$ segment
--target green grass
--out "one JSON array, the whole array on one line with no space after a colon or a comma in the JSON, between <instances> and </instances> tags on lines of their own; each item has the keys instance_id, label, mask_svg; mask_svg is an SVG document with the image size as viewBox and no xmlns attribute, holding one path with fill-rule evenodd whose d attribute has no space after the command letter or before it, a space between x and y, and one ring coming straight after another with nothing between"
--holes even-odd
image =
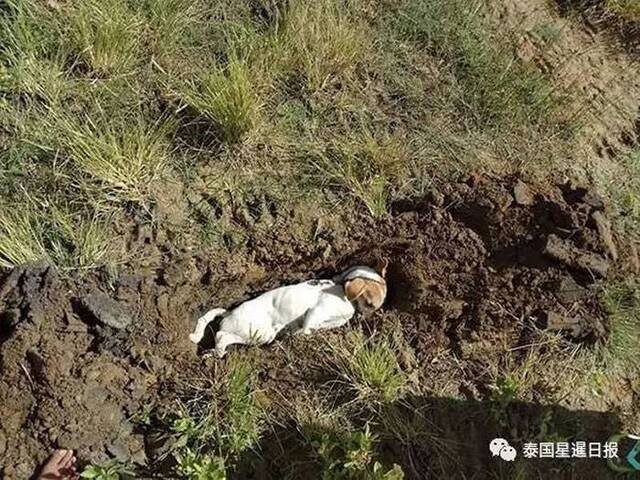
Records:
<instances>
[{"instance_id":1,"label":"green grass","mask_svg":"<svg viewBox=\"0 0 640 480\"><path fill-rule=\"evenodd\" d=\"M250 67L244 61L233 59L224 67L213 67L194 82L188 83L179 88L176 94L181 100L211 121L215 126L221 140L228 143L238 143L258 124L261 106L250 76Z\"/></svg>"},{"instance_id":2,"label":"green grass","mask_svg":"<svg viewBox=\"0 0 640 480\"><path fill-rule=\"evenodd\" d=\"M634 150L619 157L619 170L611 173L610 177L606 182L605 187L610 193L614 202L614 206L617 212L618 220L627 233L636 236L640 235L640 150Z\"/></svg>"},{"instance_id":3,"label":"green grass","mask_svg":"<svg viewBox=\"0 0 640 480\"><path fill-rule=\"evenodd\" d=\"M351 74L358 62L362 60L366 53L367 38L363 30L364 26L353 20L344 9L340 8L338 3L333 0L322 0L315 2L307 2L300 0L293 0L286 11L283 32L284 48L289 49L291 66L303 74L309 93L315 93L325 89Z\"/></svg>"},{"instance_id":4,"label":"green grass","mask_svg":"<svg viewBox=\"0 0 640 480\"><path fill-rule=\"evenodd\" d=\"M361 334L352 332L342 344L332 347L336 358L336 368L348 386L354 390L363 401L376 403L381 402L387 403L396 400L405 386L407 381L406 376L399 366L395 353L390 345L385 340L367 339Z\"/></svg>"},{"instance_id":5,"label":"green grass","mask_svg":"<svg viewBox=\"0 0 640 480\"><path fill-rule=\"evenodd\" d=\"M10 268L24 264L46 261L64 270L86 270L105 265L113 260L114 242L109 237L108 222L97 217L91 218L78 217L65 210L57 208L44 209L36 206L22 205L20 209L6 207L0 210L0 266Z\"/></svg>"},{"instance_id":6,"label":"green grass","mask_svg":"<svg viewBox=\"0 0 640 480\"><path fill-rule=\"evenodd\" d=\"M161 119L150 125L141 114L129 118L125 129L122 120L115 122L110 119L102 118L97 122L90 118L79 118L57 111L52 111L46 125L54 135L53 139L68 158L104 190L105 194L115 200L135 201L144 204L149 197L149 188L152 182L161 176L167 165L169 153L169 135L172 123Z\"/></svg>"},{"instance_id":7,"label":"green grass","mask_svg":"<svg viewBox=\"0 0 640 480\"><path fill-rule=\"evenodd\" d=\"M232 365L224 381L214 386L212 390L200 392L193 400L180 406L179 415L172 420L170 438L172 452L177 461L178 473L194 480L200 480L224 478L225 465L233 465L243 453L255 447L264 427L264 414L257 401L255 383L255 371L249 363L243 360Z\"/></svg>"},{"instance_id":8,"label":"green grass","mask_svg":"<svg viewBox=\"0 0 640 480\"><path fill-rule=\"evenodd\" d=\"M523 126L537 128L552 123L561 98L549 81L533 67L517 61L509 51L506 43L498 38L498 33L484 20L482 3L459 0L406 2L398 17L397 27L406 37L419 43L434 55L446 61L455 77L456 103L458 108L476 127L487 128L511 129Z\"/></svg>"},{"instance_id":9,"label":"green grass","mask_svg":"<svg viewBox=\"0 0 640 480\"><path fill-rule=\"evenodd\" d=\"M606 8L610 11L624 18L629 21L640 22L640 4L635 0L606 0Z\"/></svg>"},{"instance_id":10,"label":"green grass","mask_svg":"<svg viewBox=\"0 0 640 480\"><path fill-rule=\"evenodd\" d=\"M622 367L628 371L638 371L638 359L640 355L640 342L638 338L638 332L640 332L640 286L635 278L608 285L604 293L604 302L609 314L610 326L609 338L604 351L605 361Z\"/></svg>"},{"instance_id":11,"label":"green grass","mask_svg":"<svg viewBox=\"0 0 640 480\"><path fill-rule=\"evenodd\" d=\"M407 149L401 136L383 136L375 134L365 127L352 132L350 136L337 138L322 151L316 152L311 150L306 153L315 171L315 177L319 183L345 192L361 202L374 217L378 218L387 213L392 188L402 176L408 157Z\"/></svg>"},{"instance_id":12,"label":"green grass","mask_svg":"<svg viewBox=\"0 0 640 480\"><path fill-rule=\"evenodd\" d=\"M89 0L81 2L77 2L68 12L69 30L69 37L72 49L80 60L97 76L111 76L131 74L137 66L140 60L140 53L142 45L143 23L138 13L130 8L125 0Z\"/></svg>"}]
</instances>

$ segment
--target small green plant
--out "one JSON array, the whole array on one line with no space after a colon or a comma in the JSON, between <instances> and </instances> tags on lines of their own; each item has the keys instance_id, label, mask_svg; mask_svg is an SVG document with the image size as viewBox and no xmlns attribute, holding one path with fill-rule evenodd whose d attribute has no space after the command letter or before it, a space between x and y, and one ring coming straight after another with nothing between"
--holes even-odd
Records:
<instances>
[{"instance_id":1,"label":"small green plant","mask_svg":"<svg viewBox=\"0 0 640 480\"><path fill-rule=\"evenodd\" d=\"M509 408L513 401L517 400L520 388L517 382L509 376L503 376L498 378L494 386L491 396L491 411L493 418L502 426L507 426L509 421Z\"/></svg>"},{"instance_id":2,"label":"small green plant","mask_svg":"<svg viewBox=\"0 0 640 480\"><path fill-rule=\"evenodd\" d=\"M390 468L375 460L375 449L376 437L370 432L368 424L362 431L358 431L338 433L337 432L325 433L311 443L322 467L322 480L329 480L366 480L400 480L404 478L404 474L400 466L394 465Z\"/></svg>"},{"instance_id":3,"label":"small green plant","mask_svg":"<svg viewBox=\"0 0 640 480\"><path fill-rule=\"evenodd\" d=\"M246 134L254 128L257 123L261 108L257 94L251 81L249 65L244 61L236 59L231 59L225 68L215 66L209 71L202 75L198 81L189 83L177 91L177 95L187 104L210 120L215 126L222 141L229 143L236 143L241 141Z\"/></svg>"},{"instance_id":4,"label":"small green plant","mask_svg":"<svg viewBox=\"0 0 640 480\"><path fill-rule=\"evenodd\" d=\"M85 468L80 475L81 478L93 480L123 480L131 478L134 478L134 473L126 466L116 460L111 460L105 463L94 465L90 465Z\"/></svg>"},{"instance_id":5,"label":"small green plant","mask_svg":"<svg viewBox=\"0 0 640 480\"><path fill-rule=\"evenodd\" d=\"M225 480L226 478L224 458L216 457L212 457L197 453L186 447L183 451L179 452L175 455L177 463L176 471L180 476L189 480Z\"/></svg>"}]
</instances>

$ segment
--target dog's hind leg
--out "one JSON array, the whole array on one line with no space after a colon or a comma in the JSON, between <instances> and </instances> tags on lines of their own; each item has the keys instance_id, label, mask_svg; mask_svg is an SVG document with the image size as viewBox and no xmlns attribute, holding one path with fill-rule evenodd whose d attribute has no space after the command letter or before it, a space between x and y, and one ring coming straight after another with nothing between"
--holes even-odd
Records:
<instances>
[{"instance_id":1,"label":"dog's hind leg","mask_svg":"<svg viewBox=\"0 0 640 480\"><path fill-rule=\"evenodd\" d=\"M215 349L217 354L219 358L223 358L226 353L226 348L231 345L236 344L244 344L251 343L238 335L228 332L220 331L216 333Z\"/></svg>"},{"instance_id":2,"label":"dog's hind leg","mask_svg":"<svg viewBox=\"0 0 640 480\"><path fill-rule=\"evenodd\" d=\"M209 311L205 315L198 319L194 332L189 335L190 340L194 343L199 343L202 339L204 335L206 327L217 317L226 313L226 310L222 308L217 308Z\"/></svg>"}]
</instances>

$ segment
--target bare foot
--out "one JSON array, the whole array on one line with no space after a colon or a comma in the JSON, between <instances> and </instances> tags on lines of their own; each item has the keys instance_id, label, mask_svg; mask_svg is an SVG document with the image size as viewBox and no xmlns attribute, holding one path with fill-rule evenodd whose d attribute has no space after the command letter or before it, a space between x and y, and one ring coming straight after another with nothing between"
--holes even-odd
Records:
<instances>
[{"instance_id":1,"label":"bare foot","mask_svg":"<svg viewBox=\"0 0 640 480\"><path fill-rule=\"evenodd\" d=\"M38 480L73 480L78 478L75 466L75 458L72 450L67 450L59 449L54 452L43 467L37 479Z\"/></svg>"}]
</instances>

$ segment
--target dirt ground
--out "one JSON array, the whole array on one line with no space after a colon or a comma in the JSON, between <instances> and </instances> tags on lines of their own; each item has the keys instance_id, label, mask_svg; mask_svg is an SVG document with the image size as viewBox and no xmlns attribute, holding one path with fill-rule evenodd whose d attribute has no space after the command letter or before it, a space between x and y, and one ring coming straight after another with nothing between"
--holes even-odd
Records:
<instances>
[{"instance_id":1,"label":"dirt ground","mask_svg":"<svg viewBox=\"0 0 640 480\"><path fill-rule=\"evenodd\" d=\"M139 242L149 255L111 280L104 272L68 279L44 265L16 269L3 277L0 293L0 399L3 411L0 421L0 469L7 479L26 479L56 445L77 449L80 462L102 461L109 456L154 468L155 458L149 434L133 420L148 405L170 405L186 385L223 374L227 361L203 356L187 337L197 316L213 306L231 306L272 287L311 277L328 276L354 263L370 263L380 256L389 257L389 294L384 309L368 319L355 319L348 328L307 338L287 336L266 347L252 347L260 369L260 387L271 402L284 392L301 399L330 379L332 373L313 370L327 343L350 329L387 332L398 340L402 369L409 374L417 392L411 411L425 410L454 445L463 446L468 437L487 438L498 426L492 425L482 404L490 398L488 367L504 349L527 349L539 330L556 329L574 341L591 345L607 337L607 323L598 295L602 279L614 274L625 261L611 262L614 255L624 259L626 252L608 230L606 202L591 190L568 184L541 189L516 178L501 181L474 175L460 183L444 184L420 201L395 204L392 214L377 222L366 216L351 215L340 230L328 227L319 217L307 240L291 238L287 219L267 230L253 229L246 250L220 263L195 251L177 252L142 235ZM608 432L635 413L632 390L623 391L629 409L612 414L553 408L556 414L572 417L588 432ZM384 455L403 466L409 478L417 478L434 467L438 458L428 454L408 459L390 446ZM282 478L282 452L274 452L273 442L265 442L257 468L262 478ZM477 452L467 452L468 462L461 462L462 471L491 468L491 461L480 439ZM542 406L513 405L510 413L525 423L541 412ZM464 432L459 418L472 418L479 414L478 432ZM385 406L406 411L406 404Z\"/></svg>"}]
</instances>

